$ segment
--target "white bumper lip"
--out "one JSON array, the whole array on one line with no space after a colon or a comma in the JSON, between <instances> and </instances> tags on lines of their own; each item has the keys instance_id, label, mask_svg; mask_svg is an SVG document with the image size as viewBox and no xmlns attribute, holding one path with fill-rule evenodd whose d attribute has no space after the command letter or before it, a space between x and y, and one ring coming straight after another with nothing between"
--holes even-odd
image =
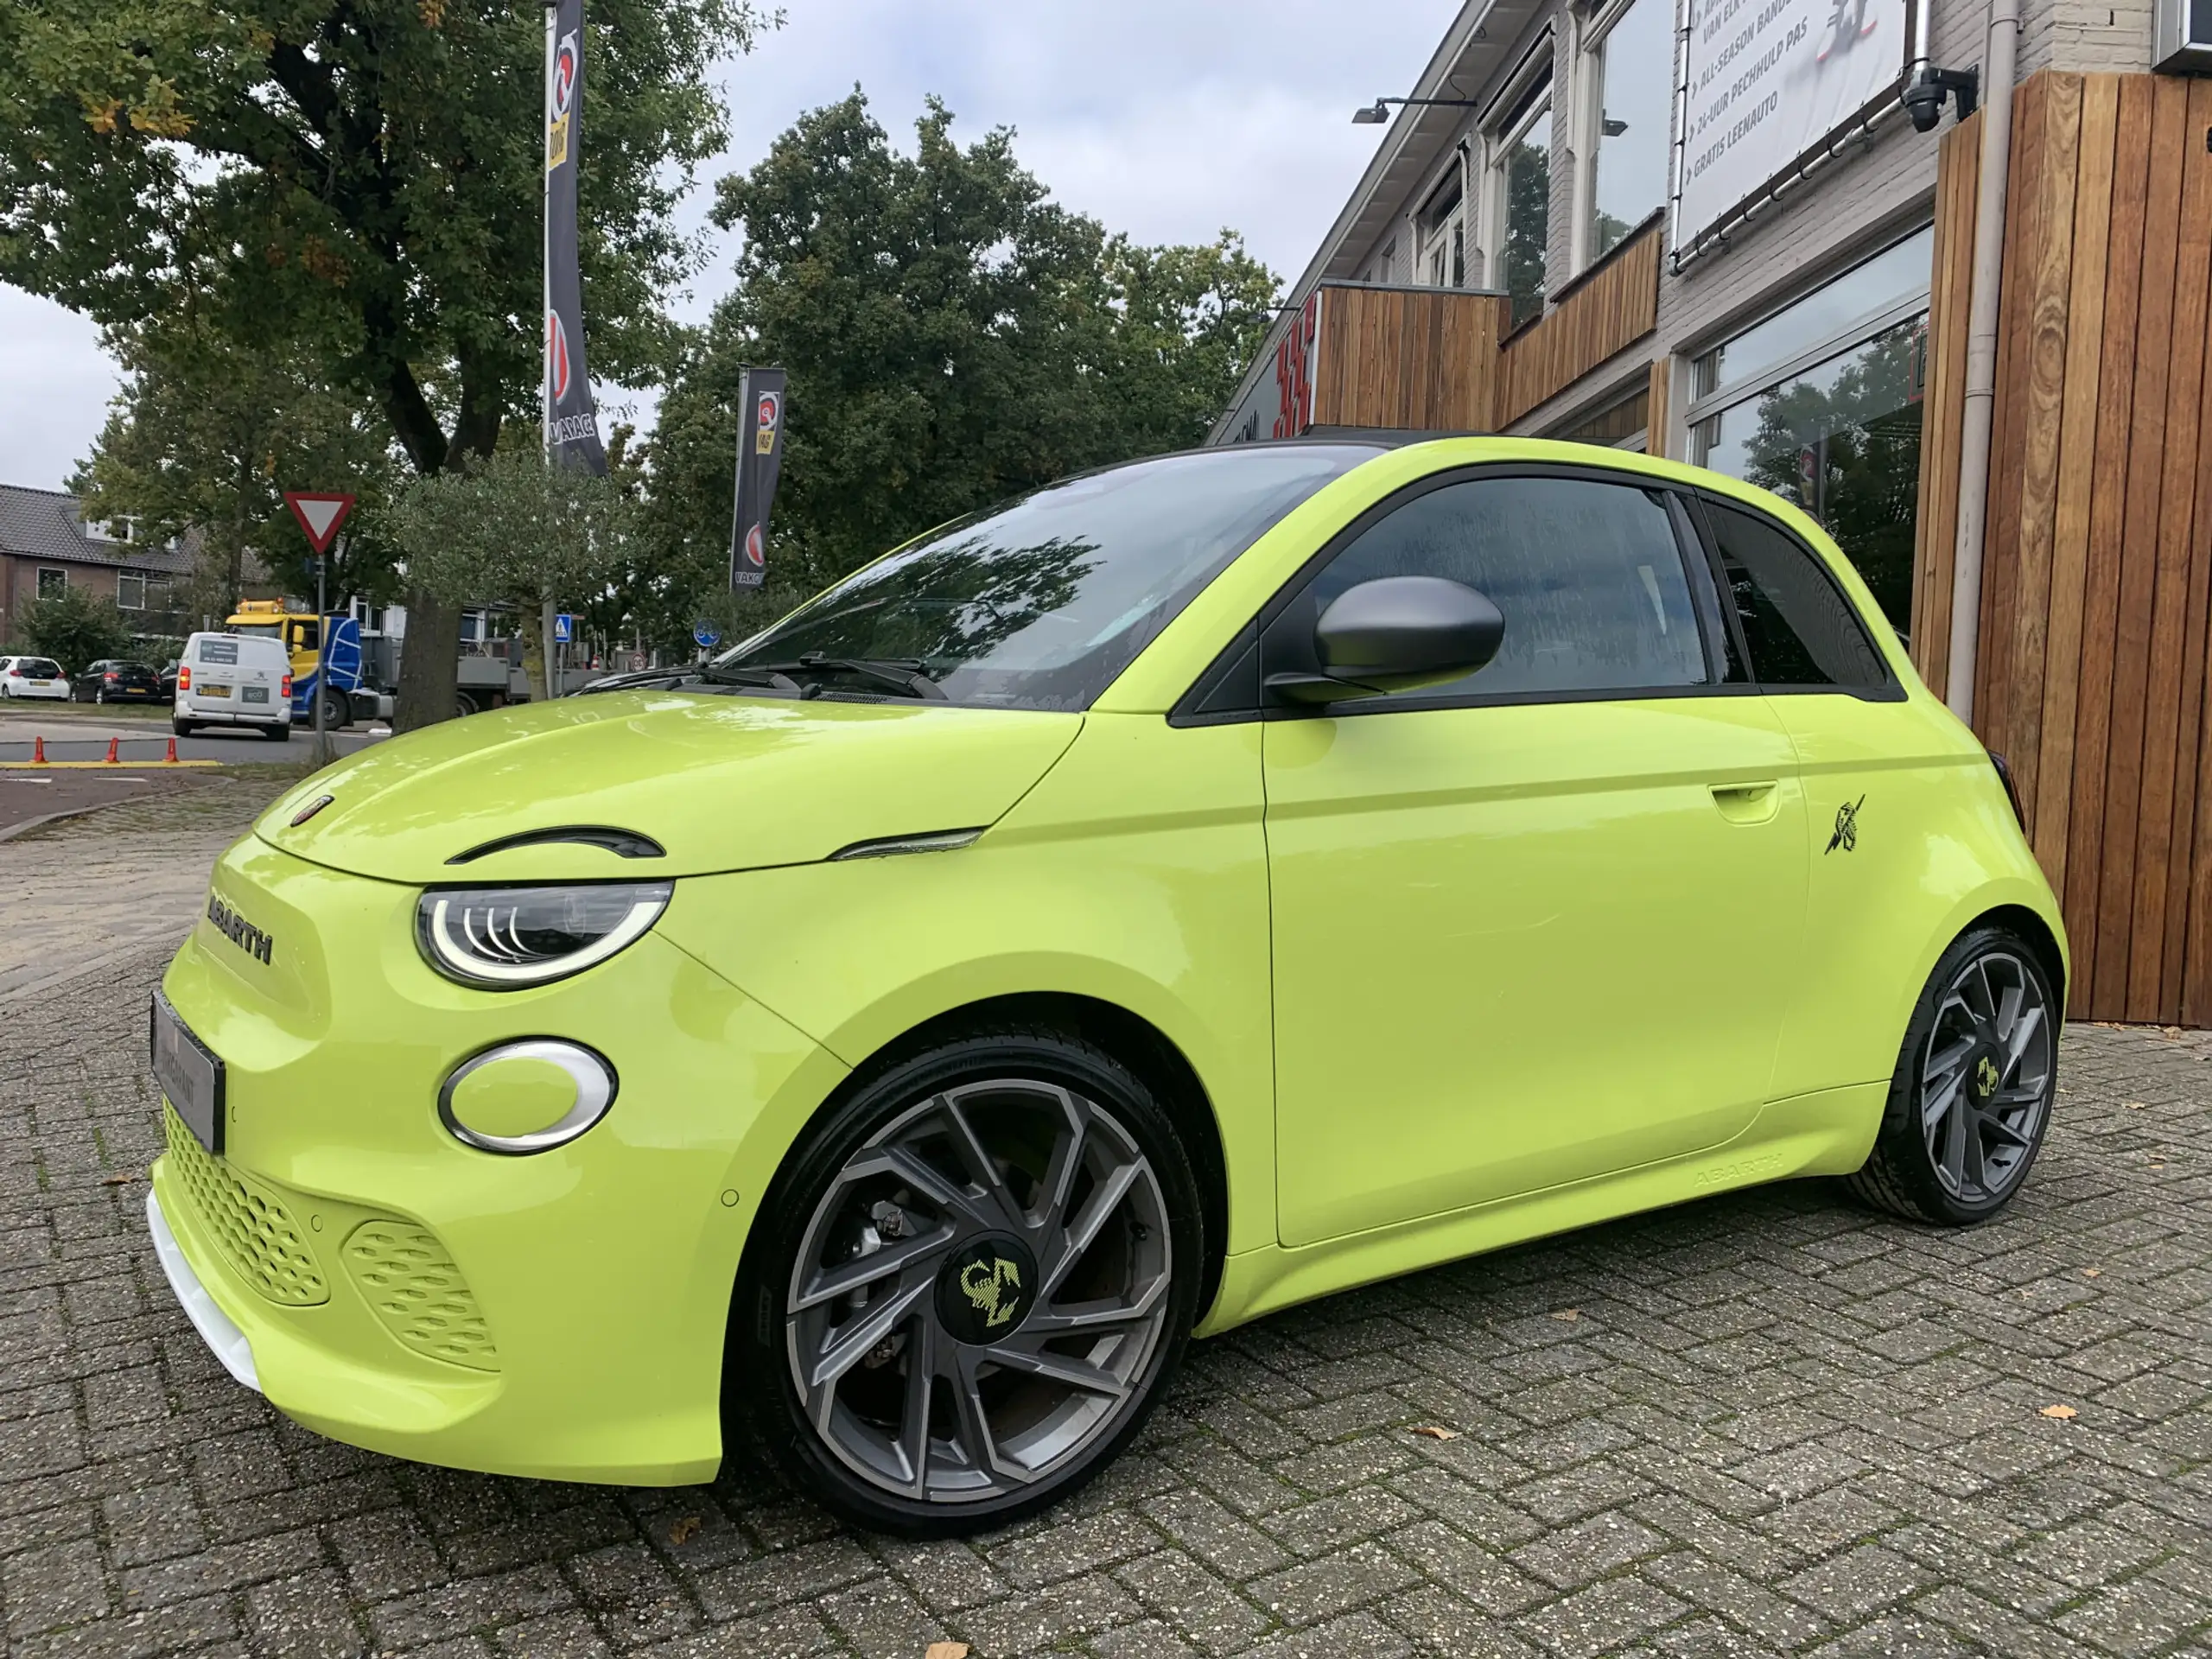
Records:
<instances>
[{"instance_id":1,"label":"white bumper lip","mask_svg":"<svg viewBox=\"0 0 2212 1659\"><path fill-rule=\"evenodd\" d=\"M245 1387L261 1392L250 1343L238 1327L224 1313L196 1275L168 1224L156 1194L149 1190L147 1196L147 1213L149 1230L162 1266L175 1296L203 1339L232 1376Z\"/></svg>"}]
</instances>

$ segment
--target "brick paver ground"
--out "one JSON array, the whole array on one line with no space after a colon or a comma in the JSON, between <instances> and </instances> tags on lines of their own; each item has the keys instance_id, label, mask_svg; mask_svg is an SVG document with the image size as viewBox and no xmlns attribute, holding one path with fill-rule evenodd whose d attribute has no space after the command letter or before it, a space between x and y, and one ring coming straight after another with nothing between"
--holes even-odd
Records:
<instances>
[{"instance_id":1,"label":"brick paver ground","mask_svg":"<svg viewBox=\"0 0 2212 1659\"><path fill-rule=\"evenodd\" d=\"M789 1492L749 1448L712 1488L623 1491L475 1477L403 1464L317 1440L227 1381L173 1303L143 1235L143 1168L156 1147L142 1012L166 950L133 938L89 975L0 990L0 1614L10 1654L652 1655L920 1654L933 1639L966 1642L978 1659L1044 1651L1131 1655L2002 1654L2134 1656L2204 1650L2212 1624L2212 1041L2138 1031L2069 1029L2057 1122L2029 1189L2002 1221L1973 1232L1936 1232L1869 1216L1811 1182L1721 1198L1338 1297L1204 1344L1136 1448L1081 1498L1040 1520L972 1542L917 1546L849 1533ZM23 855L101 861L188 918L208 849L144 836L134 850L103 814L28 847L0 847L10 927L47 887L19 880Z\"/></svg>"}]
</instances>

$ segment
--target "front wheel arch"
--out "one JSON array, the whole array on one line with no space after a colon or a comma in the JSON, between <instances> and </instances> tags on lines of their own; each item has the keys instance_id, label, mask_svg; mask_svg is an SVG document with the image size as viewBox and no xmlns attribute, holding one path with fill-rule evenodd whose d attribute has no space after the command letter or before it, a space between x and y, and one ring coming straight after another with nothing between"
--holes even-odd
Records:
<instances>
[{"instance_id":1,"label":"front wheel arch","mask_svg":"<svg viewBox=\"0 0 2212 1659\"><path fill-rule=\"evenodd\" d=\"M978 1032L1014 1025L1049 1029L1094 1043L1138 1075L1166 1106L1185 1147L1199 1192L1205 1247L1198 1301L1201 1325L1217 1293L1224 1270L1229 1216L1225 1152L1217 1115L1199 1076L1179 1046L1153 1022L1118 1004L1073 993L1027 993L990 997L943 1011L891 1039L858 1063L798 1128L778 1167L779 1174L804 1137L808 1125L835 1111L875 1078L913 1055Z\"/></svg>"}]
</instances>

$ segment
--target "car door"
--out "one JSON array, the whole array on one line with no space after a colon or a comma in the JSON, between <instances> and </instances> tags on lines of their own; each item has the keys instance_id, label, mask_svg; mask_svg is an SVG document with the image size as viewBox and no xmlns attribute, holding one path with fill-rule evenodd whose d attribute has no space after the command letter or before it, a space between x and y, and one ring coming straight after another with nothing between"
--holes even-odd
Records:
<instances>
[{"instance_id":1,"label":"car door","mask_svg":"<svg viewBox=\"0 0 2212 1659\"><path fill-rule=\"evenodd\" d=\"M1489 469L1433 478L1362 517L1264 624L1265 671L1309 667L1313 620L1357 582L1406 574L1445 576L1483 591L1505 616L1504 645L1485 669L1448 687L1330 705L1314 715L1273 710L1263 738L1278 1067L1279 1235L1293 1246L1419 1218L1694 1152L1739 1134L1766 1100L1806 894L1806 830L1793 748L1774 713L1744 676L1682 501L1613 473Z\"/></svg>"}]
</instances>

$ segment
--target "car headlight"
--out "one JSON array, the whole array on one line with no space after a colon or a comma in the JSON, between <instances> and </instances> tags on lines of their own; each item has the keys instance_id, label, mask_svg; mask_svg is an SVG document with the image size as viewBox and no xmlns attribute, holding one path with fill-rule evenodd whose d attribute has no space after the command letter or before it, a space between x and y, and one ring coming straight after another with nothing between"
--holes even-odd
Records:
<instances>
[{"instance_id":1,"label":"car headlight","mask_svg":"<svg viewBox=\"0 0 2212 1659\"><path fill-rule=\"evenodd\" d=\"M672 882L559 885L556 886L429 889L418 900L416 933L425 959L445 977L480 988L505 990L540 985L577 973L620 952L648 930L663 912L672 893Z\"/></svg>"}]
</instances>

